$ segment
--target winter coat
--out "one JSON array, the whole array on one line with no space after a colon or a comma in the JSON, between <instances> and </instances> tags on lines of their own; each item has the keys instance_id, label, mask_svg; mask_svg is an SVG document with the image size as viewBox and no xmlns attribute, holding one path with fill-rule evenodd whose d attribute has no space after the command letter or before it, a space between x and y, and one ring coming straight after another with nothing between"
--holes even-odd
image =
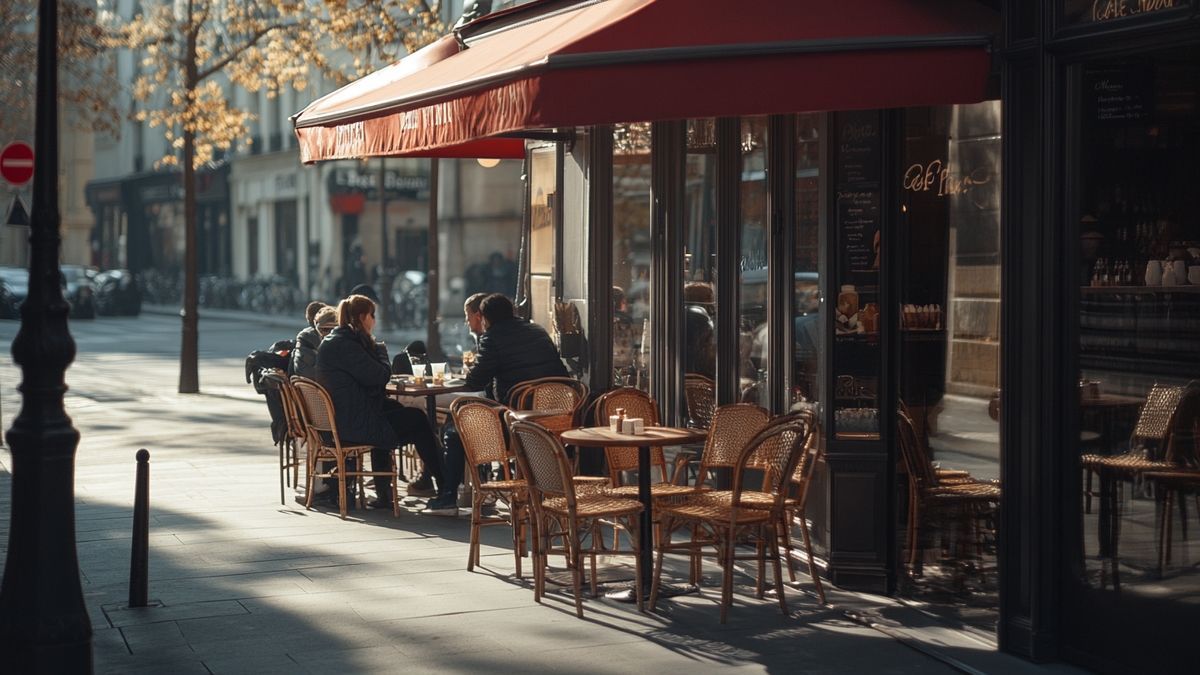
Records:
<instances>
[{"instance_id":1,"label":"winter coat","mask_svg":"<svg viewBox=\"0 0 1200 675\"><path fill-rule=\"evenodd\" d=\"M296 335L295 347L291 353L290 373L296 375L316 380L316 369L317 351L322 339L316 328L310 326L305 328Z\"/></svg>"},{"instance_id":2,"label":"winter coat","mask_svg":"<svg viewBox=\"0 0 1200 675\"><path fill-rule=\"evenodd\" d=\"M498 401L505 402L510 388L521 382L550 376L567 376L568 372L561 360L558 351L550 337L541 326L522 319L514 318L493 324L479 337L475 363L466 377L466 389L470 391L485 390Z\"/></svg>"},{"instance_id":3,"label":"winter coat","mask_svg":"<svg viewBox=\"0 0 1200 675\"><path fill-rule=\"evenodd\" d=\"M390 377L390 368L382 345L371 344L358 333L349 327L337 327L321 341L317 354L316 368L317 380L329 393L335 408L335 419L342 444L368 444L378 448L395 448L400 442L383 414L385 387Z\"/></svg>"}]
</instances>

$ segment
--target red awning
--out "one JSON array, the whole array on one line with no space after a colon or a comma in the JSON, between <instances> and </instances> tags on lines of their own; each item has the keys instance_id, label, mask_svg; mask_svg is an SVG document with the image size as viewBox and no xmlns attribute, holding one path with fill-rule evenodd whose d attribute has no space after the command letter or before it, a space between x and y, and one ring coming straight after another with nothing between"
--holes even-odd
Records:
<instances>
[{"instance_id":1,"label":"red awning","mask_svg":"<svg viewBox=\"0 0 1200 675\"><path fill-rule=\"evenodd\" d=\"M482 18L402 60L310 104L293 118L303 161L385 156L523 156L523 141L503 136L533 129L686 118L967 103L983 100L990 63L988 48L996 13L967 0L859 0L837 3L812 0L730 2L726 0L611 0L576 3L547 0Z\"/></svg>"}]
</instances>

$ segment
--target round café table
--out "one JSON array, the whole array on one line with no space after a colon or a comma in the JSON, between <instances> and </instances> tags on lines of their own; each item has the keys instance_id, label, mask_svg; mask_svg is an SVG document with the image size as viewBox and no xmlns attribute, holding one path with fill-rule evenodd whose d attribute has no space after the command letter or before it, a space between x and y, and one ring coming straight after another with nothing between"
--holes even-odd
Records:
<instances>
[{"instance_id":1,"label":"round caf\u00e9 table","mask_svg":"<svg viewBox=\"0 0 1200 675\"><path fill-rule=\"evenodd\" d=\"M441 394L461 392L467 390L465 381L451 379L440 385L435 385L428 377L422 385L413 384L410 379L393 379L385 386L385 392L392 396L422 396L426 398L426 411L432 428L437 436L436 397Z\"/></svg>"},{"instance_id":2,"label":"round caf\u00e9 table","mask_svg":"<svg viewBox=\"0 0 1200 675\"><path fill-rule=\"evenodd\" d=\"M680 445L705 440L707 431L687 428L652 426L646 428L643 434L636 435L614 432L608 427L584 427L563 431L560 436L562 443L585 447L638 447L638 476L639 500L643 506L639 523L639 560L641 568L641 583L645 595L649 593L653 570L653 504L651 496L651 476L650 447Z\"/></svg>"}]
</instances>

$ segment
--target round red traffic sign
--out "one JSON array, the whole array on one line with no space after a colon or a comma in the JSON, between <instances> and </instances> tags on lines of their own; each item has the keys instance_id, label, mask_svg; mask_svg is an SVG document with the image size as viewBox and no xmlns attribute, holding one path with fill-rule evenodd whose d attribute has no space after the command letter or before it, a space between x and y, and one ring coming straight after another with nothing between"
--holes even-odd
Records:
<instances>
[{"instance_id":1,"label":"round red traffic sign","mask_svg":"<svg viewBox=\"0 0 1200 675\"><path fill-rule=\"evenodd\" d=\"M8 144L0 153L0 176L13 185L20 186L30 181L34 171L34 159L33 148L26 143L18 141Z\"/></svg>"}]
</instances>

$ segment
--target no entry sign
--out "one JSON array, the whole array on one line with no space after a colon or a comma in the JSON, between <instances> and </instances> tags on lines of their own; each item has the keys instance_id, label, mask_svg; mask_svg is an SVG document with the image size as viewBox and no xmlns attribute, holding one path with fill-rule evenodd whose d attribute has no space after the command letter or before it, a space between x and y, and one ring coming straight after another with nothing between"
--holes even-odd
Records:
<instances>
[{"instance_id":1,"label":"no entry sign","mask_svg":"<svg viewBox=\"0 0 1200 675\"><path fill-rule=\"evenodd\" d=\"M8 144L0 153L0 176L12 185L19 186L30 181L33 175L34 167L34 161L33 148L26 143L18 141Z\"/></svg>"}]
</instances>

